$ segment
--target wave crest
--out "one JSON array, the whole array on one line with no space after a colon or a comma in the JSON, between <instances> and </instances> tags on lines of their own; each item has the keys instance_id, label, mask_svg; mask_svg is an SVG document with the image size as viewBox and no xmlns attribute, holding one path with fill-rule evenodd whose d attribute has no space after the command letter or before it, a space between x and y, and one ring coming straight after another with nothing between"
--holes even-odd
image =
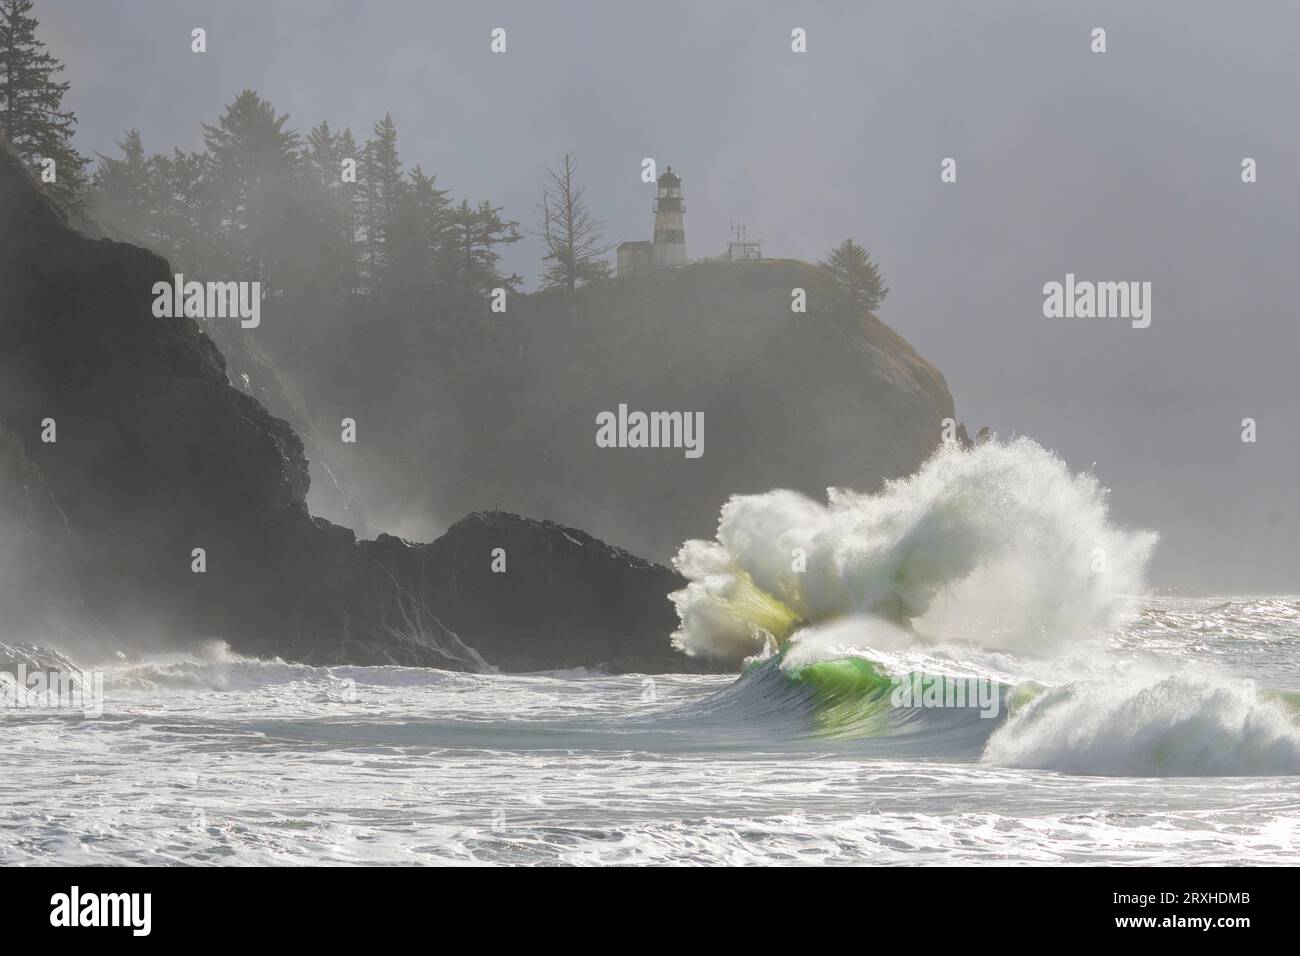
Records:
<instances>
[{"instance_id":1,"label":"wave crest","mask_svg":"<svg viewBox=\"0 0 1300 956\"><path fill-rule=\"evenodd\" d=\"M1042 651L1081 632L1119 624L1132 610L1132 598L1139 595L1156 534L1118 529L1109 522L1107 492L1091 473L1072 473L1061 459L1027 438L1004 443L990 442L970 449L942 446L911 478L887 482L877 495L830 488L826 505L786 489L731 498L722 509L716 541L687 541L673 562L690 583L672 596L682 623L672 642L687 654L734 658L763 652L765 645L782 645L800 627L860 614L878 615L900 626L1009 649Z\"/></svg>"},{"instance_id":2,"label":"wave crest","mask_svg":"<svg viewBox=\"0 0 1300 956\"><path fill-rule=\"evenodd\" d=\"M1110 776L1228 776L1300 774L1300 732L1284 700L1257 692L1250 682L1180 673L1162 678L1148 678L1111 683L1091 681L1060 686L1027 703L991 735L984 754L984 761L1004 766Z\"/></svg>"}]
</instances>

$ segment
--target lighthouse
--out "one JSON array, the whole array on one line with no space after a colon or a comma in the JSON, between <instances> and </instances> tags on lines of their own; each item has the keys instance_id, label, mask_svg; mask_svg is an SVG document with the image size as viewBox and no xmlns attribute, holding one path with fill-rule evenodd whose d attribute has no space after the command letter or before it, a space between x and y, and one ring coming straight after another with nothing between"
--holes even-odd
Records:
<instances>
[{"instance_id":1,"label":"lighthouse","mask_svg":"<svg viewBox=\"0 0 1300 956\"><path fill-rule=\"evenodd\" d=\"M654 208L655 217L653 241L626 241L617 246L617 275L622 276L635 272L679 266L687 262L683 217L684 211L680 177L668 166L666 172L657 178L657 196Z\"/></svg>"},{"instance_id":2,"label":"lighthouse","mask_svg":"<svg viewBox=\"0 0 1300 956\"><path fill-rule=\"evenodd\" d=\"M666 171L657 179L658 189L654 210L655 216L652 256L655 268L671 267L685 264L687 260L683 217L684 211L680 178L669 165Z\"/></svg>"}]
</instances>

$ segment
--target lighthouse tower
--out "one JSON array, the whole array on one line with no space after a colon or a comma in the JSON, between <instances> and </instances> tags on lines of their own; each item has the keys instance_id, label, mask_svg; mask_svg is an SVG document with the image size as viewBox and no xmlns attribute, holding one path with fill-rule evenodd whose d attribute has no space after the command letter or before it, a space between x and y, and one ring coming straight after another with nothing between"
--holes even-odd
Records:
<instances>
[{"instance_id":1,"label":"lighthouse tower","mask_svg":"<svg viewBox=\"0 0 1300 956\"><path fill-rule=\"evenodd\" d=\"M666 172L658 178L658 192L654 209L655 219L652 256L654 268L662 268L685 264L687 260L683 217L684 209L681 187L681 178L668 166Z\"/></svg>"}]
</instances>

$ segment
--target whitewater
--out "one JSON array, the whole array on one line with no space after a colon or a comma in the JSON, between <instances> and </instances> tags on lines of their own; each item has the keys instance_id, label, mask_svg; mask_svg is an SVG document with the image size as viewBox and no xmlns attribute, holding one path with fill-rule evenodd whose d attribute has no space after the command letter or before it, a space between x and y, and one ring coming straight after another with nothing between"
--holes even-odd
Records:
<instances>
[{"instance_id":1,"label":"whitewater","mask_svg":"<svg viewBox=\"0 0 1300 956\"><path fill-rule=\"evenodd\" d=\"M317 667L236 657L222 645L103 663L103 714L94 718L70 708L0 708L0 864L586 864L773 863L796 864L1291 864L1300 845L1300 597L1187 597L1149 593L1142 581L1156 536L1113 526L1104 487L1029 441L939 451L917 474L871 495L832 490L825 503L788 492L735 497L723 507L716 540L688 542L676 559L688 585L674 596L682 626L672 639L682 652L746 656L741 675L464 674L412 668ZM942 689L977 681L997 707L900 705L899 689L923 674Z\"/></svg>"}]
</instances>

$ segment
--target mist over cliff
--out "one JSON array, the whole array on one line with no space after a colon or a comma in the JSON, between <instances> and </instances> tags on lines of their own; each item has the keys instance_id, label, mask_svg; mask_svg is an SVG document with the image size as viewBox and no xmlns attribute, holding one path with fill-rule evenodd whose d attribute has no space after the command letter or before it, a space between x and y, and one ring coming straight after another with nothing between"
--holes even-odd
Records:
<instances>
[{"instance_id":1,"label":"mist over cliff","mask_svg":"<svg viewBox=\"0 0 1300 956\"><path fill-rule=\"evenodd\" d=\"M717 503L731 494L781 486L818 494L833 483L865 488L912 472L939 441L954 405L942 375L874 315L889 290L866 249L847 239L820 265L763 257L762 244L738 226L730 244L691 240L683 210L691 179L649 160L628 188L653 188L654 212L643 224L654 240L619 243L617 251L585 182L585 168L572 152L545 166L536 223L521 222L491 200L457 200L452 187L405 158L403 132L386 113L363 139L324 120L304 133L259 92L244 89L204 131L203 153L150 153L134 129L99 163L87 205L112 236L166 253L179 276L165 314L204 314L183 304L185 283L257 281L256 316L205 318L204 327L227 360L229 381L291 424L307 450L313 512L357 531L431 539L468 512L504 508L577 525L642 554L666 561L684 539L711 534ZM600 437L597 423L611 417L669 416L698 430L701 441L684 455L625 434L613 442ZM532 293L506 263L526 233L543 238L543 289Z\"/></svg>"},{"instance_id":2,"label":"mist over cliff","mask_svg":"<svg viewBox=\"0 0 1300 956\"><path fill-rule=\"evenodd\" d=\"M505 314L476 318L463 329L441 333L412 317L376 316L371 330L317 370L301 366L296 384L324 421L355 417L359 437L356 445L326 445L332 468L360 493L371 528L426 538L463 513L497 507L572 524L656 560L666 560L686 538L711 535L719 506L729 495L786 486L820 496L830 484L869 489L914 470L937 443L954 407L943 377L888 326L844 303L824 273L806 263L783 261L709 262L596 282L569 296L558 292L513 297ZM699 458L673 448L599 447L597 417L623 405L631 413L671 412L702 415L703 437ZM324 335L309 316L280 315L291 339ZM791 312L791 289L807 290L808 312Z\"/></svg>"}]
</instances>

